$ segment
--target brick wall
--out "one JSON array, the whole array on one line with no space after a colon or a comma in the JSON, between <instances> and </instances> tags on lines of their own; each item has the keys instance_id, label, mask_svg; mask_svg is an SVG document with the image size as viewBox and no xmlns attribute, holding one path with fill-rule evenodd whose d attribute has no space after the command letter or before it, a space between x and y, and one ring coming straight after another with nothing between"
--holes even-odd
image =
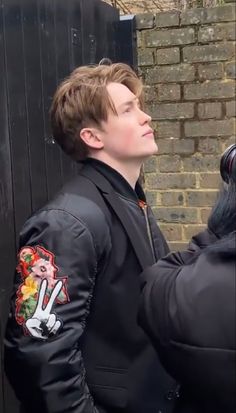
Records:
<instances>
[{"instance_id":1,"label":"brick wall","mask_svg":"<svg viewBox=\"0 0 236 413\"><path fill-rule=\"evenodd\" d=\"M156 14L143 14L137 16L137 25L139 69L145 83L147 106L152 116L157 138L159 153L148 161L145 166L145 184L147 196L157 219L170 244L173 249L183 249L191 236L205 227L208 215L216 197L220 182L219 175L219 161L222 151L231 143L235 141L235 3L208 9L194 9L180 13L175 10Z\"/></svg>"},{"instance_id":2,"label":"brick wall","mask_svg":"<svg viewBox=\"0 0 236 413\"><path fill-rule=\"evenodd\" d=\"M152 12L156 13L160 11L164 11L172 9L181 10L197 7L214 7L227 1L228 0L102 0L105 2L119 9L121 14L134 14Z\"/></svg>"},{"instance_id":3,"label":"brick wall","mask_svg":"<svg viewBox=\"0 0 236 413\"><path fill-rule=\"evenodd\" d=\"M179 1L177 0L102 0L109 4L118 8L119 8L120 12L121 15L126 14L134 14L152 12L164 11L172 9L179 6ZM212 1L216 1L218 0L214 0Z\"/></svg>"}]
</instances>

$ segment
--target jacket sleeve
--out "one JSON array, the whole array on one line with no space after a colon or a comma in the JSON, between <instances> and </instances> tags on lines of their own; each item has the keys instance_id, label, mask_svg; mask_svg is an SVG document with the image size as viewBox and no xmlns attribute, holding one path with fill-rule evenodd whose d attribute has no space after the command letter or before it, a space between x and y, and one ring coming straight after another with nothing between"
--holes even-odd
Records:
<instances>
[{"instance_id":1,"label":"jacket sleeve","mask_svg":"<svg viewBox=\"0 0 236 413\"><path fill-rule=\"evenodd\" d=\"M199 384L198 378L203 376L199 370L203 370L207 377L212 369L208 369L208 365L216 353L214 347L225 348L224 336L222 329L228 333L234 324L233 318L234 310L234 293L232 271L227 273L225 262L222 262L217 253L213 256L203 251L203 242L199 243L199 236L190 246L196 248L178 253L172 253L142 273L142 291L139 312L139 323L151 338L153 343L159 354L160 358L168 372L179 381L187 383L191 380L195 386ZM204 233L205 244L212 245L216 239L208 234ZM223 308L230 327L226 327L228 322L223 324L221 314ZM226 309L225 302L229 303ZM226 271L227 277L223 277ZM201 239L203 235L199 235Z\"/></svg>"},{"instance_id":2,"label":"jacket sleeve","mask_svg":"<svg viewBox=\"0 0 236 413\"><path fill-rule=\"evenodd\" d=\"M85 372L80 345L82 335L84 330L94 286L97 266L96 251L93 238L85 224L65 211L59 210L47 210L39 213L28 221L24 227L20 239L20 247L15 282L5 340L5 367L7 375L19 399L28 412L41 413L98 413L85 380Z\"/></svg>"},{"instance_id":3,"label":"jacket sleeve","mask_svg":"<svg viewBox=\"0 0 236 413\"><path fill-rule=\"evenodd\" d=\"M151 267L147 268L141 275L142 299L139 314L139 321L151 336L154 336L154 340L162 338L163 341L168 341L170 331L167 327L170 317L168 313L168 306L172 297L173 299L177 299L176 295L171 296L171 291L173 292L174 286L180 272L183 268L187 266L187 273L191 274L191 264L199 255L202 250L207 246L217 241L217 237L207 229L193 237L189 244L188 250L170 253Z\"/></svg>"}]
</instances>

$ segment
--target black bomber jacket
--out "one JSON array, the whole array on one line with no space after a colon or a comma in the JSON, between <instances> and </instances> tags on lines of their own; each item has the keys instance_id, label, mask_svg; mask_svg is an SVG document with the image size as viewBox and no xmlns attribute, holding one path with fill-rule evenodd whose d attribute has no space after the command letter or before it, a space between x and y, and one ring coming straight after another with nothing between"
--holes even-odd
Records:
<instances>
[{"instance_id":1,"label":"black bomber jacket","mask_svg":"<svg viewBox=\"0 0 236 413\"><path fill-rule=\"evenodd\" d=\"M27 220L21 232L17 267L5 342L5 367L7 375L18 397L27 413L113 413L117 412L132 413L156 413L158 409L164 413L172 412L174 401L165 397L174 386L174 382L161 366L153 348L146 335L136 322L140 290L140 265L124 229L110 207L109 202L104 200L106 189L99 188L96 177L102 175L113 187L137 232L144 256L148 258L150 265L169 251L166 243L145 200L141 187L137 184L135 192L116 171L97 161L88 159L77 177L63 188L51 202Z\"/></svg>"},{"instance_id":2,"label":"black bomber jacket","mask_svg":"<svg viewBox=\"0 0 236 413\"><path fill-rule=\"evenodd\" d=\"M236 399L235 395L236 381L236 307L235 302L236 282L236 235L235 231L220 239L207 229L194 237L186 251L171 253L154 265L143 272L141 276L142 282L142 292L139 315L139 322L150 336L165 367L181 385L180 396L176 413L233 413L236 409Z\"/></svg>"}]
</instances>

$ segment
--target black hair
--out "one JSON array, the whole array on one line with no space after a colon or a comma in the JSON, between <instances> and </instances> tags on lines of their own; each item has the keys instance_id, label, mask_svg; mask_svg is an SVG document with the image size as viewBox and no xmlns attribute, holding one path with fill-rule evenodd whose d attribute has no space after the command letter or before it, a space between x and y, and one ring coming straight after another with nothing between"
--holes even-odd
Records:
<instances>
[{"instance_id":1,"label":"black hair","mask_svg":"<svg viewBox=\"0 0 236 413\"><path fill-rule=\"evenodd\" d=\"M231 145L226 149L222 155L220 165L220 170L221 176L224 182L228 184L230 179L236 182L236 143Z\"/></svg>"},{"instance_id":2,"label":"black hair","mask_svg":"<svg viewBox=\"0 0 236 413\"><path fill-rule=\"evenodd\" d=\"M220 238L221 238L227 235L231 232L236 231L236 151L235 149L233 158L228 157L229 161L228 160L229 167L226 162L226 166L227 174L222 174L222 169L221 172L222 178L224 179L225 183L212 210L211 214L208 220L208 228L213 232ZM222 160L226 159L227 152L228 154L230 149L232 155L232 146L236 147L236 145L232 145L229 149L228 147L222 156Z\"/></svg>"}]
</instances>

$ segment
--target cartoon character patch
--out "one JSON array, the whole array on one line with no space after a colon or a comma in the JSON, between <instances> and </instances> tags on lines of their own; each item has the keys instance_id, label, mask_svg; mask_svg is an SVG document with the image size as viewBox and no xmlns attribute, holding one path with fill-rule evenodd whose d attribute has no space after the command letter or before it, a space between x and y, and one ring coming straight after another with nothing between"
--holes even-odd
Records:
<instances>
[{"instance_id":1,"label":"cartoon character patch","mask_svg":"<svg viewBox=\"0 0 236 413\"><path fill-rule=\"evenodd\" d=\"M18 257L19 261L16 269L21 275L23 282L19 287L17 291L16 308L15 314L17 323L24 327L24 332L36 338L44 340L56 334L62 326L62 322L57 316L55 312L52 312L52 308L55 303L62 304L69 302L66 284L68 277L56 278L58 269L54 262L54 254L40 246L32 247L26 246L20 250Z\"/></svg>"}]
</instances>

